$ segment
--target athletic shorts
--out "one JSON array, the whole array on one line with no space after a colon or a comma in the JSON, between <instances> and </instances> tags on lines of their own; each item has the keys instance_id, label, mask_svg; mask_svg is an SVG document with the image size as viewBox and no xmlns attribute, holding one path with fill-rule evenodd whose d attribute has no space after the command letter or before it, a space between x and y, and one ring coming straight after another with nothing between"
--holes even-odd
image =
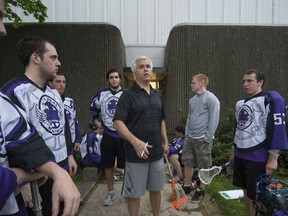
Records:
<instances>
[{"instance_id":1,"label":"athletic shorts","mask_svg":"<svg viewBox=\"0 0 288 216\"><path fill-rule=\"evenodd\" d=\"M256 192L256 178L264 174L265 174L265 169L266 163L262 162L258 162L252 161L247 160L236 157L234 157L234 166L233 181L233 185L247 190L247 195L251 200L255 200Z\"/></svg>"},{"instance_id":2,"label":"athletic shorts","mask_svg":"<svg viewBox=\"0 0 288 216\"><path fill-rule=\"evenodd\" d=\"M140 163L136 163L126 162L124 180L122 188L122 195L126 198L139 198L145 194L146 190L153 191L162 191L164 183L164 163L163 159L159 159L161 160L156 161Z\"/></svg>"},{"instance_id":3,"label":"athletic shorts","mask_svg":"<svg viewBox=\"0 0 288 216\"><path fill-rule=\"evenodd\" d=\"M117 167L120 168L124 168L125 166L125 155L124 144L123 139L119 138L115 138L104 133L103 132L103 137L101 141L100 152L101 150L101 159L100 166L103 168L109 168L114 167L116 158L117 156Z\"/></svg>"},{"instance_id":4,"label":"athletic shorts","mask_svg":"<svg viewBox=\"0 0 288 216\"><path fill-rule=\"evenodd\" d=\"M183 146L182 157L181 159L184 166L187 165L193 167L198 167L199 169L204 168L209 168L212 164L212 158L211 154L213 141L210 143L205 142L202 138L200 139L195 139L188 137L186 137L185 142Z\"/></svg>"}]
</instances>

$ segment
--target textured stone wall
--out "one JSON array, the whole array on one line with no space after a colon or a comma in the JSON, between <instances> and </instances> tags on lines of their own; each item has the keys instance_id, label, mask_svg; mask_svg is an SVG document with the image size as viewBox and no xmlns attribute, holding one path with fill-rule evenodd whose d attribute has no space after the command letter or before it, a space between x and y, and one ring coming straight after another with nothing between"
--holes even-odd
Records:
<instances>
[{"instance_id":1,"label":"textured stone wall","mask_svg":"<svg viewBox=\"0 0 288 216\"><path fill-rule=\"evenodd\" d=\"M43 37L54 43L58 53L60 61L62 65L60 70L68 75L66 95L70 96L75 100L78 118L82 127L83 132L88 131L88 120L90 119L89 106L90 101L98 90L106 86L106 81L105 74L107 70L113 67L121 71L126 63L125 49L121 34L118 28L112 25L106 24L25 24L25 26L15 30L11 25L7 25L8 36L0 39L0 85L12 77L24 74L24 68L16 57L15 46L20 39L26 35L33 35Z\"/></svg>"},{"instance_id":2,"label":"textured stone wall","mask_svg":"<svg viewBox=\"0 0 288 216\"><path fill-rule=\"evenodd\" d=\"M288 27L278 26L233 26L229 25L225 26L215 25L180 25L173 28L170 33L166 46L165 55L165 65L168 71L167 75L165 95L164 97L167 116L167 121L168 131L171 133L176 125L182 122L178 109L188 110L188 102L192 95L190 84L193 75L200 73L207 74L210 80L208 87L219 99L221 103L222 115L226 108L233 108L237 100L245 97L242 88L242 83L243 73L251 68L262 68L266 74L266 81L264 89L272 89L277 91L287 98L288 94L288 78L287 74L288 70Z\"/></svg>"}]
</instances>

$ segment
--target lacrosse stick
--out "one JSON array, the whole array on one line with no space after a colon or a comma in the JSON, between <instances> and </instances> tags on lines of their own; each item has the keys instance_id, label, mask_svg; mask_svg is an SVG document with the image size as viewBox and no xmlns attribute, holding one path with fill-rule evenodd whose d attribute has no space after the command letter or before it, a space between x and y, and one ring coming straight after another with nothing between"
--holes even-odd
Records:
<instances>
[{"instance_id":1,"label":"lacrosse stick","mask_svg":"<svg viewBox=\"0 0 288 216\"><path fill-rule=\"evenodd\" d=\"M223 168L227 168L230 164L230 161L221 166L214 166L208 169L203 169L203 168L199 170L198 174L199 178L203 184L204 183L206 185L210 184L213 178L220 173Z\"/></svg>"},{"instance_id":2,"label":"lacrosse stick","mask_svg":"<svg viewBox=\"0 0 288 216\"><path fill-rule=\"evenodd\" d=\"M174 197L173 204L173 208L176 209L180 210L185 208L188 202L188 197L185 193L182 187L176 180L173 176L171 168L166 154L164 154L165 158L168 168L171 179L171 188L173 192Z\"/></svg>"},{"instance_id":3,"label":"lacrosse stick","mask_svg":"<svg viewBox=\"0 0 288 216\"><path fill-rule=\"evenodd\" d=\"M42 208L39 196L39 193L37 181L31 181L30 184L31 191L32 197L33 206L33 210L36 216L42 216Z\"/></svg>"}]
</instances>

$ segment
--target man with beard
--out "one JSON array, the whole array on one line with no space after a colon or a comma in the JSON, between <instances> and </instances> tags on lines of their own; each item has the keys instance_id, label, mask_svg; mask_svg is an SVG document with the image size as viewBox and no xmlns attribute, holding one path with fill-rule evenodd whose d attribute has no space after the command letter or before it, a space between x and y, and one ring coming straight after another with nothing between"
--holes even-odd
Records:
<instances>
[{"instance_id":1,"label":"man with beard","mask_svg":"<svg viewBox=\"0 0 288 216\"><path fill-rule=\"evenodd\" d=\"M1 91L7 96L19 107L25 112L29 123L33 125L44 140L46 144L52 152L58 165L67 170L72 175L76 174L77 166L73 156L74 155L68 155L64 130L65 124L64 109L64 105L58 91L53 89L46 85L47 81L53 79L56 75L61 64L58 59L58 55L56 50L52 43L42 38L38 37L28 36L19 41L17 45L17 51L19 59L26 69L23 77L17 77L9 81L1 87ZM52 202L52 195L53 179L49 178L45 184L39 188L43 203L43 215L51 216ZM21 186L22 194L28 194L28 197L23 197L26 205L31 207L31 197L29 185ZM61 206L60 214L62 214L63 207L63 203L62 201ZM30 215L35 214L29 208ZM43 157L40 153L39 158Z\"/></svg>"},{"instance_id":2,"label":"man with beard","mask_svg":"<svg viewBox=\"0 0 288 216\"><path fill-rule=\"evenodd\" d=\"M1 154L0 161L0 195L0 215L17 215L19 210L13 192L17 186L17 184L21 185L24 182L34 181L44 175L38 172L30 172L32 168L45 174L54 179L53 192L52 201L53 199L53 215L57 215L59 208L58 200L64 200L65 204L64 215L73 215L77 212L79 205L80 195L76 187L67 172L60 167L54 162L54 156L43 140L38 134L33 126L28 124L23 112L4 95L0 93L0 105L1 109L0 114L0 150ZM4 1L0 0L0 37L6 36L6 31L3 23L4 9ZM41 154L45 153L45 156L39 157L37 156ZM8 151L9 153L9 164L7 155ZM9 168L10 163L14 168ZM26 173L23 169L27 171Z\"/></svg>"},{"instance_id":3,"label":"man with beard","mask_svg":"<svg viewBox=\"0 0 288 216\"><path fill-rule=\"evenodd\" d=\"M108 193L106 197L101 204L104 206L110 206L115 198L114 187L114 168L116 159L117 157L117 167L123 169L125 165L125 154L123 144L123 140L116 130L113 125L113 119L118 101L123 91L121 84L121 76L120 72L116 69L111 68L106 74L106 77L109 87L104 89L100 90L92 100L90 107L90 111L94 119L97 121L98 127L102 126L104 130L102 139L101 144L101 161L100 166L105 169L105 175L108 189Z\"/></svg>"}]
</instances>

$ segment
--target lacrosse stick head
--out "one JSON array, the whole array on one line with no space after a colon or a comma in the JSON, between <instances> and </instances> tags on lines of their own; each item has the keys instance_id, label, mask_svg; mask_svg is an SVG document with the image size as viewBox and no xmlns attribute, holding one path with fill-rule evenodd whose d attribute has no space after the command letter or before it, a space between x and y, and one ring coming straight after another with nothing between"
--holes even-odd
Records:
<instances>
[{"instance_id":1,"label":"lacrosse stick head","mask_svg":"<svg viewBox=\"0 0 288 216\"><path fill-rule=\"evenodd\" d=\"M230 160L228 166L226 168L227 173L230 175L232 175L234 171L234 160Z\"/></svg>"},{"instance_id":2,"label":"lacrosse stick head","mask_svg":"<svg viewBox=\"0 0 288 216\"><path fill-rule=\"evenodd\" d=\"M213 178L221 172L222 168L221 166L214 166L208 169L200 169L198 173L198 174L200 181L206 185L210 184Z\"/></svg>"},{"instance_id":3,"label":"lacrosse stick head","mask_svg":"<svg viewBox=\"0 0 288 216\"><path fill-rule=\"evenodd\" d=\"M185 193L182 187L179 183L177 183L176 179L172 178L172 182L171 187L174 195L173 204L173 208L178 210L182 210L186 207L189 200L188 196Z\"/></svg>"}]
</instances>

